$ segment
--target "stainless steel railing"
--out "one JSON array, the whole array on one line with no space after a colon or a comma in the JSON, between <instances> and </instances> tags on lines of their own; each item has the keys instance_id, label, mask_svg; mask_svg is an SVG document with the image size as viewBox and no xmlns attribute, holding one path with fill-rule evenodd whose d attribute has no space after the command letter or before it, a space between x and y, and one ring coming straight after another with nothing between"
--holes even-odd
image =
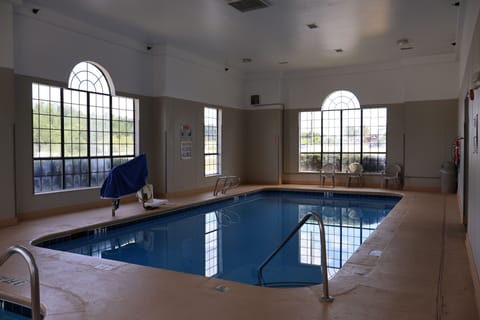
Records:
<instances>
[{"instance_id":1,"label":"stainless steel railing","mask_svg":"<svg viewBox=\"0 0 480 320\"><path fill-rule=\"evenodd\" d=\"M317 212L312 211L305 215L301 221L296 225L282 242L263 263L259 266L257 277L258 277L258 281L257 285L263 286L263 269L276 255L288 242L303 225L312 217L316 219L318 223L320 233L321 251L321 260L323 292L323 296L321 297L321 301L328 302L332 302L333 298L329 294L328 278L327 269L326 245L325 240L325 229L323 221L321 216Z\"/></svg>"},{"instance_id":2,"label":"stainless steel railing","mask_svg":"<svg viewBox=\"0 0 480 320\"><path fill-rule=\"evenodd\" d=\"M29 270L30 275L31 295L32 320L40 320L40 299L39 276L38 269L35 260L33 256L26 248L22 246L15 245L8 248L7 252L0 256L0 266L9 259L12 255L17 254L23 257L27 263Z\"/></svg>"},{"instance_id":3,"label":"stainless steel railing","mask_svg":"<svg viewBox=\"0 0 480 320\"><path fill-rule=\"evenodd\" d=\"M224 194L230 189L236 187L240 185L240 177L236 176L221 176L217 178L217 179L213 193L213 196L217 196L220 192ZM222 186L222 182L223 180L223 184Z\"/></svg>"}]
</instances>

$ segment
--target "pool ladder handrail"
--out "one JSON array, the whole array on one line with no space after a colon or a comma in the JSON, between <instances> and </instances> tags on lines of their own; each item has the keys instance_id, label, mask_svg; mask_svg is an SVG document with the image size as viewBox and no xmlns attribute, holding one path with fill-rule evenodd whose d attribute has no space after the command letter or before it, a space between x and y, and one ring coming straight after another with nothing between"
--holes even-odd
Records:
<instances>
[{"instance_id":1,"label":"pool ladder handrail","mask_svg":"<svg viewBox=\"0 0 480 320\"><path fill-rule=\"evenodd\" d=\"M30 277L31 294L31 298L32 320L41 320L40 309L40 298L39 277L38 268L34 258L30 251L28 251L24 246L15 245L8 248L4 254L0 256L0 266L8 260L11 256L15 254L20 254L27 263L29 269Z\"/></svg>"},{"instance_id":2,"label":"pool ladder handrail","mask_svg":"<svg viewBox=\"0 0 480 320\"><path fill-rule=\"evenodd\" d=\"M294 227L283 241L261 265L258 269L258 281L257 286L263 286L263 269L276 255L288 242L303 225L312 217L316 219L318 223L320 233L321 249L321 260L323 292L323 296L321 297L321 301L326 302L332 302L334 299L329 294L328 278L327 267L326 246L325 241L325 229L322 217L318 213L311 211L305 215L301 221Z\"/></svg>"},{"instance_id":3,"label":"pool ladder handrail","mask_svg":"<svg viewBox=\"0 0 480 320\"><path fill-rule=\"evenodd\" d=\"M240 185L240 177L236 176L221 176L217 178L215 186L213 193L213 196L217 196L220 192L224 194L230 189L236 187ZM221 189L219 189L220 184L221 185L220 181L223 181L223 185Z\"/></svg>"}]
</instances>

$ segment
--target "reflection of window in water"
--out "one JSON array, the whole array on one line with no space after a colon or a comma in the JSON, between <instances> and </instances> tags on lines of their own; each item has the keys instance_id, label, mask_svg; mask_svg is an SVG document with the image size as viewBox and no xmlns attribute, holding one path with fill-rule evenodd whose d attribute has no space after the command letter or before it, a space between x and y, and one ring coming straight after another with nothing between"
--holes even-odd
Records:
<instances>
[{"instance_id":1,"label":"reflection of window in water","mask_svg":"<svg viewBox=\"0 0 480 320\"><path fill-rule=\"evenodd\" d=\"M210 277L215 276L218 272L218 225L216 212L212 212L205 214L205 276Z\"/></svg>"},{"instance_id":2,"label":"reflection of window in water","mask_svg":"<svg viewBox=\"0 0 480 320\"><path fill-rule=\"evenodd\" d=\"M299 205L299 222L309 211L316 211L321 215L325 226L325 233L327 257L327 268L329 278L332 278L343 265L376 228L385 215L383 212L381 213L372 212L372 214L364 215L362 209L357 207L349 207L348 203L335 206L325 206ZM319 228L317 221L314 219L310 219L301 227L299 237L299 260L301 264L321 265L321 250Z\"/></svg>"},{"instance_id":3,"label":"reflection of window in water","mask_svg":"<svg viewBox=\"0 0 480 320\"><path fill-rule=\"evenodd\" d=\"M118 249L127 245L136 243L144 241L144 231L140 231L122 235L109 239L99 241L82 246L71 250L71 252L101 258L104 251L108 251L114 249ZM101 236L101 234L106 234L106 231L98 228L95 232L95 236Z\"/></svg>"}]
</instances>

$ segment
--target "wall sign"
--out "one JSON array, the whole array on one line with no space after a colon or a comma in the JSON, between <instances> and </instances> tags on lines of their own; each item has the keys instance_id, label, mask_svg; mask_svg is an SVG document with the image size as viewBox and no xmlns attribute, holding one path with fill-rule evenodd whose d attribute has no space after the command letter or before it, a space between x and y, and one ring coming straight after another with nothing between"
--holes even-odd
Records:
<instances>
[{"instance_id":1,"label":"wall sign","mask_svg":"<svg viewBox=\"0 0 480 320\"><path fill-rule=\"evenodd\" d=\"M180 135L180 144L181 156L181 160L187 160L192 159L192 147L193 149L192 140L192 130L190 126L191 125L185 124L181 126Z\"/></svg>"}]
</instances>

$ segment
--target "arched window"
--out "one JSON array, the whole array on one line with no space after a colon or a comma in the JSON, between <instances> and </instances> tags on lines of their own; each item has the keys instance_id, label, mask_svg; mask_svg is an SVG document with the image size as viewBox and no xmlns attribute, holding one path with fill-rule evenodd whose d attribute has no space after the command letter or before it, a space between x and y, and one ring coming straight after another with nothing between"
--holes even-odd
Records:
<instances>
[{"instance_id":1,"label":"arched window","mask_svg":"<svg viewBox=\"0 0 480 320\"><path fill-rule=\"evenodd\" d=\"M382 172L385 166L386 155L387 111L386 107L378 108L361 108L358 98L351 92L346 90L338 90L329 94L322 104L321 111L300 112L299 117L300 126L299 157L299 172L317 172L325 163L334 163L339 171L345 171L348 165L353 162L358 162L362 163L366 172Z\"/></svg>"},{"instance_id":2,"label":"arched window","mask_svg":"<svg viewBox=\"0 0 480 320\"><path fill-rule=\"evenodd\" d=\"M360 104L358 99L352 92L344 90L339 90L333 92L327 96L322 105L322 111L329 110L355 109L360 108Z\"/></svg>"},{"instance_id":3,"label":"arched window","mask_svg":"<svg viewBox=\"0 0 480 320\"><path fill-rule=\"evenodd\" d=\"M97 65L92 62L86 61L79 63L75 66L70 74L68 84L68 88L79 90L93 92L97 93L110 94L114 95L114 92L111 93L111 88L113 88L113 84L108 74L101 66Z\"/></svg>"},{"instance_id":4,"label":"arched window","mask_svg":"<svg viewBox=\"0 0 480 320\"><path fill-rule=\"evenodd\" d=\"M128 97L113 96L114 90L113 84L106 70L94 62L87 61L76 64L69 76L68 88L64 88L36 83L32 83L32 110L34 186L34 194L67 189L73 189L100 186L111 168L134 157L136 152L135 121L135 107L139 101Z\"/></svg>"}]
</instances>

